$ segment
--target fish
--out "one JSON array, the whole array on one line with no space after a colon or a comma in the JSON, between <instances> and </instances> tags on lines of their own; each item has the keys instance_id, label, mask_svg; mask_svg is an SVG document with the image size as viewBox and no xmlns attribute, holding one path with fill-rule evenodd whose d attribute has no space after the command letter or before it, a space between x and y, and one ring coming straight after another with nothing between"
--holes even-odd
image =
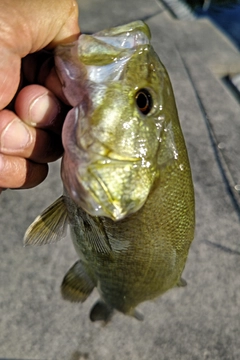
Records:
<instances>
[{"instance_id":1,"label":"fish","mask_svg":"<svg viewBox=\"0 0 240 360\"><path fill-rule=\"evenodd\" d=\"M64 122L62 133L64 152L61 167L61 173L64 191L62 195L40 215L35 220L25 232L24 245L40 245L55 242L66 236L66 230L69 226L74 247L79 258L69 270L62 281L61 292L64 299L73 302L84 302L96 287L100 297L90 312L90 320L108 322L116 311L143 321L143 315L136 309L140 303L157 298L171 288L187 285L182 276L190 246L194 237L195 219L193 183L188 155L178 116L173 90L167 71L151 44L150 28L142 20L128 24L104 30L92 35L82 34L76 42L58 47L55 53L55 63L65 96L72 107Z\"/></svg>"}]
</instances>

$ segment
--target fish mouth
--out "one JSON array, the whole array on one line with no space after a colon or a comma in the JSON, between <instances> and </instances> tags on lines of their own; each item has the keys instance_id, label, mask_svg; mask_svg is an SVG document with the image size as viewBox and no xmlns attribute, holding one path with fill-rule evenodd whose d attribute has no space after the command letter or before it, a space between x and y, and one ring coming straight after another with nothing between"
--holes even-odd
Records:
<instances>
[{"instance_id":1,"label":"fish mouth","mask_svg":"<svg viewBox=\"0 0 240 360\"><path fill-rule=\"evenodd\" d=\"M76 204L79 206L91 216L101 216L109 218L115 221L120 220L134 212L142 205L142 201L138 201L141 194L136 194L135 176L139 178L138 174L141 168L142 159L138 156L131 156L131 154L120 154L113 149L98 141L94 141L85 148L81 143L76 147L70 151L65 151L62 164L62 179L67 192Z\"/></svg>"},{"instance_id":2,"label":"fish mouth","mask_svg":"<svg viewBox=\"0 0 240 360\"><path fill-rule=\"evenodd\" d=\"M119 164L120 163L124 163L122 164L136 162L142 161L140 157L129 157L120 155L112 151L109 151L106 156L102 159L100 159L93 163L97 165L97 164L101 165L102 164L106 164L106 162L110 160L110 161L114 161Z\"/></svg>"}]
</instances>

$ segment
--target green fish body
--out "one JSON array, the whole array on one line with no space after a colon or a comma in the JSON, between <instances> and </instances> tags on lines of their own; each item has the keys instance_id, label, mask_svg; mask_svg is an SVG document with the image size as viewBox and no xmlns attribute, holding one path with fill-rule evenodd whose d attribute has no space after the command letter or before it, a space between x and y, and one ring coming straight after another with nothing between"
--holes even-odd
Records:
<instances>
[{"instance_id":1,"label":"green fish body","mask_svg":"<svg viewBox=\"0 0 240 360\"><path fill-rule=\"evenodd\" d=\"M186 285L181 277L186 261L190 245L194 236L194 197L191 172L184 140L179 123L173 92L167 72L150 43L150 31L143 22L138 21L127 25L105 30L93 35L81 35L77 43L60 47L56 52L56 66L63 85L64 94L73 107L65 120L62 137L65 151L62 163L62 176L64 187L64 194L52 205L36 218L25 234L25 244L42 244L52 242L64 236L67 224L69 224L73 243L80 258L67 273L62 284L62 294L65 299L78 302L84 302L96 286L100 295L100 299L93 308L90 315L91 320L101 320L108 321L114 309L142 320L142 316L135 309L139 303L155 298L173 287Z\"/></svg>"}]
</instances>

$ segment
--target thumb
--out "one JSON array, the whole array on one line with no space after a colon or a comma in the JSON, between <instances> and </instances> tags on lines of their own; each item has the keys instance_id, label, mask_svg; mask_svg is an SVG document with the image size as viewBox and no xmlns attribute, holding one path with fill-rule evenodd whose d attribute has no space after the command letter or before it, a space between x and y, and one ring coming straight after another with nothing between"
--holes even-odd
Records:
<instances>
[{"instance_id":1,"label":"thumb","mask_svg":"<svg viewBox=\"0 0 240 360\"><path fill-rule=\"evenodd\" d=\"M20 57L12 53L6 49L2 49L0 53L0 65L1 63L0 72L0 110L7 106L13 98L18 88L20 81L20 71L21 61Z\"/></svg>"},{"instance_id":2,"label":"thumb","mask_svg":"<svg viewBox=\"0 0 240 360\"><path fill-rule=\"evenodd\" d=\"M10 0L1 4L0 20L3 30L0 34L0 46L1 50L0 55L0 110L7 106L13 98L18 88L20 80L21 59L28 54L38 51L46 47L52 48L59 44L70 42L77 39L79 34L78 19L78 8L75 0L45 0L37 1L27 0L23 1L17 0Z\"/></svg>"}]
</instances>

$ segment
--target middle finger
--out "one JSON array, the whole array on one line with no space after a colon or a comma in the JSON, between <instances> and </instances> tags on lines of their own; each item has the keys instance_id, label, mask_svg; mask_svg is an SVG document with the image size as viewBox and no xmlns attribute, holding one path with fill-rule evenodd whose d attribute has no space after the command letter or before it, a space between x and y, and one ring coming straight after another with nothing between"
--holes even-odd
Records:
<instances>
[{"instance_id":1,"label":"middle finger","mask_svg":"<svg viewBox=\"0 0 240 360\"><path fill-rule=\"evenodd\" d=\"M60 136L42 129L35 128L23 122L14 112L5 109L5 110L0 111L0 152L6 155L12 155L30 159L39 163L45 163L53 161L59 158L63 151Z\"/></svg>"}]
</instances>

